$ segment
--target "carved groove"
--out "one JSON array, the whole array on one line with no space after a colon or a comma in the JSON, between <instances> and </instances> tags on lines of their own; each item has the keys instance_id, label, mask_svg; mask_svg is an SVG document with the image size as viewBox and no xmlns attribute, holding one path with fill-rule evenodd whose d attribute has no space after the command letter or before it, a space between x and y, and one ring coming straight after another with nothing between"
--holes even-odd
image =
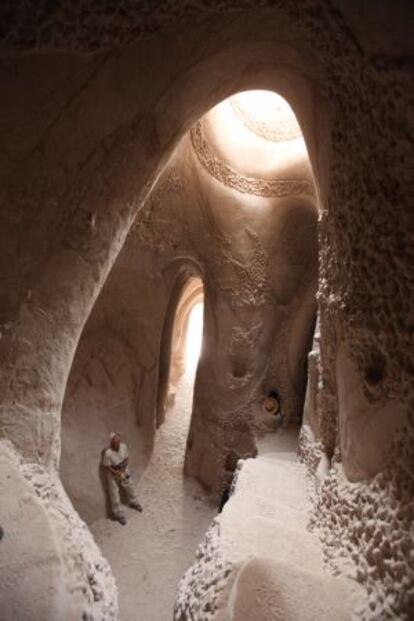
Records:
<instances>
[{"instance_id":1,"label":"carved groove","mask_svg":"<svg viewBox=\"0 0 414 621\"><path fill-rule=\"evenodd\" d=\"M230 102L233 112L245 127L255 134L272 142L280 142L293 140L301 137L301 130L292 112L283 110L275 105L275 112L277 112L277 117L272 121L262 121L253 117L243 106L236 97L231 97Z\"/></svg>"},{"instance_id":2,"label":"carved groove","mask_svg":"<svg viewBox=\"0 0 414 621\"><path fill-rule=\"evenodd\" d=\"M274 179L268 180L243 176L232 167L221 160L214 155L205 137L201 119L192 128L190 134L193 147L199 161L206 171L216 179L228 187L245 194L249 194L264 197L283 197L291 195L305 195L314 196L314 190L313 185L310 181L291 179Z\"/></svg>"}]
</instances>

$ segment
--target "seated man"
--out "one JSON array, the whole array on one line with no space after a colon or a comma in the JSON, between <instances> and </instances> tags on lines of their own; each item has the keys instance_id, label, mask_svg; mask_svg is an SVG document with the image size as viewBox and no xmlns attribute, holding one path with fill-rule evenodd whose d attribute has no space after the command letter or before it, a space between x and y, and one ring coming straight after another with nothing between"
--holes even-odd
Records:
<instances>
[{"instance_id":1,"label":"seated man","mask_svg":"<svg viewBox=\"0 0 414 621\"><path fill-rule=\"evenodd\" d=\"M106 468L107 474L109 495L114 518L124 526L126 523L126 519L121 509L119 487L120 486L125 490L130 507L142 512L142 508L136 496L132 480L128 468L128 450L126 444L121 443L120 433L110 433L110 446L105 450L103 458L103 466Z\"/></svg>"}]
</instances>

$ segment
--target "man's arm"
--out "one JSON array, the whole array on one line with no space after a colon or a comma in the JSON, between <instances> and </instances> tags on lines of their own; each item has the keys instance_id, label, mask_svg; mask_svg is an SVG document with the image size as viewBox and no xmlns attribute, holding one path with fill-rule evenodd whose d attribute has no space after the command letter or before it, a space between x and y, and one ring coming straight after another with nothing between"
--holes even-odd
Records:
<instances>
[{"instance_id":1,"label":"man's arm","mask_svg":"<svg viewBox=\"0 0 414 621\"><path fill-rule=\"evenodd\" d=\"M106 468L108 469L114 479L119 482L123 481L126 477L126 474L125 469L117 469L111 466L107 466Z\"/></svg>"},{"instance_id":2,"label":"man's arm","mask_svg":"<svg viewBox=\"0 0 414 621\"><path fill-rule=\"evenodd\" d=\"M106 471L111 473L115 478L119 478L119 471L115 469L112 465L110 457L109 457L106 452L103 457L102 464Z\"/></svg>"},{"instance_id":3,"label":"man's arm","mask_svg":"<svg viewBox=\"0 0 414 621\"><path fill-rule=\"evenodd\" d=\"M123 461L119 464L118 464L117 468L118 468L122 471L126 469L128 465L129 461L129 457L127 445L126 444L122 444L121 446L122 448L122 452L124 457Z\"/></svg>"},{"instance_id":4,"label":"man's arm","mask_svg":"<svg viewBox=\"0 0 414 621\"><path fill-rule=\"evenodd\" d=\"M122 467L126 468L128 464L129 460L129 457L128 448L126 444L121 445L123 446L124 459L122 463Z\"/></svg>"},{"instance_id":5,"label":"man's arm","mask_svg":"<svg viewBox=\"0 0 414 621\"><path fill-rule=\"evenodd\" d=\"M128 456L128 451L126 445L122 445L123 452L125 456L122 462L114 466L110 457L106 452L103 458L102 464L106 469L106 470L110 472L113 477L119 480L123 479L125 475L125 470L127 467L129 459Z\"/></svg>"},{"instance_id":6,"label":"man's arm","mask_svg":"<svg viewBox=\"0 0 414 621\"><path fill-rule=\"evenodd\" d=\"M127 457L119 464L118 464L116 468L114 468L115 471L120 478L124 475L128 464L128 457Z\"/></svg>"},{"instance_id":7,"label":"man's arm","mask_svg":"<svg viewBox=\"0 0 414 621\"><path fill-rule=\"evenodd\" d=\"M128 458L125 458L117 467L113 467L113 466L108 464L108 465L103 464L106 469L116 478L121 480L124 476L126 467L127 467L128 462Z\"/></svg>"}]
</instances>

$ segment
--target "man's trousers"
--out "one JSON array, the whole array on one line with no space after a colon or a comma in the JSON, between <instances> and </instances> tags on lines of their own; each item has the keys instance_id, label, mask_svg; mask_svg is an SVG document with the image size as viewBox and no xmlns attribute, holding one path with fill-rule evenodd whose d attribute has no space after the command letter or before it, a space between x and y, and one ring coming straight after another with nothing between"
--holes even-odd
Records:
<instances>
[{"instance_id":1,"label":"man's trousers","mask_svg":"<svg viewBox=\"0 0 414 621\"><path fill-rule=\"evenodd\" d=\"M121 487L125 490L127 498L129 504L137 503L138 502L132 479L128 471L124 479L118 481L109 471L107 477L108 481L108 488L112 511L115 517L122 515L122 510L120 500L120 494L119 487Z\"/></svg>"}]
</instances>

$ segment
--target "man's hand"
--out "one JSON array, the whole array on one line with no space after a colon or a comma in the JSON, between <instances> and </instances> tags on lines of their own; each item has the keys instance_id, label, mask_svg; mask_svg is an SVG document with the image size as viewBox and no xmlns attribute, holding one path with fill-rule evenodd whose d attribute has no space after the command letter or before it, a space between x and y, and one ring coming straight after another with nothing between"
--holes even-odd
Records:
<instances>
[{"instance_id":1,"label":"man's hand","mask_svg":"<svg viewBox=\"0 0 414 621\"><path fill-rule=\"evenodd\" d=\"M124 472L121 470L116 469L110 466L108 468L114 478L118 481L122 481L125 477L125 472Z\"/></svg>"},{"instance_id":2,"label":"man's hand","mask_svg":"<svg viewBox=\"0 0 414 621\"><path fill-rule=\"evenodd\" d=\"M119 464L115 470L118 482L119 481L123 481L126 477L126 470L128 462L128 458L126 458Z\"/></svg>"}]
</instances>

